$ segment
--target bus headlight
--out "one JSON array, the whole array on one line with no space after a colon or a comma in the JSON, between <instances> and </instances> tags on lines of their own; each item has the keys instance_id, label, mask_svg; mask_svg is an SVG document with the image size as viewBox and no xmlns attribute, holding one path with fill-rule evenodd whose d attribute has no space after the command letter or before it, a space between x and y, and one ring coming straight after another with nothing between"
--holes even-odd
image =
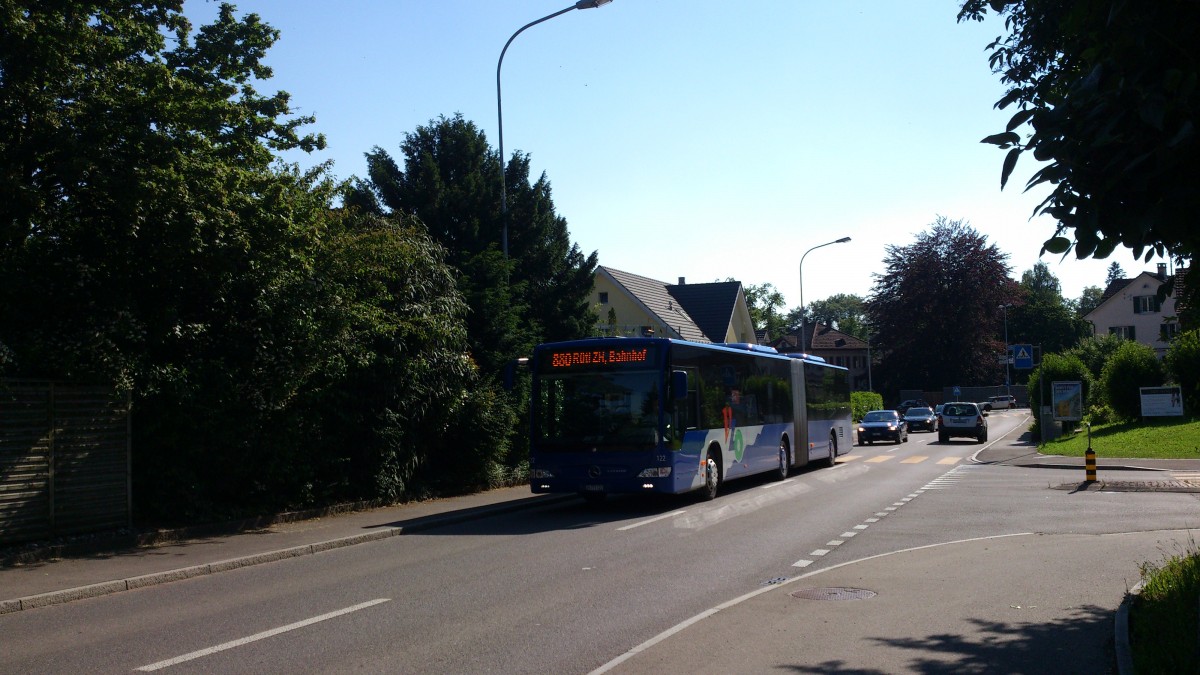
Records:
<instances>
[{"instance_id":1,"label":"bus headlight","mask_svg":"<svg viewBox=\"0 0 1200 675\"><path fill-rule=\"evenodd\" d=\"M532 469L530 475L531 479L546 479L554 477L552 472L548 470L542 469Z\"/></svg>"},{"instance_id":2,"label":"bus headlight","mask_svg":"<svg viewBox=\"0 0 1200 675\"><path fill-rule=\"evenodd\" d=\"M671 476L671 467L654 467L646 469L639 473L637 477L642 478L665 478Z\"/></svg>"}]
</instances>

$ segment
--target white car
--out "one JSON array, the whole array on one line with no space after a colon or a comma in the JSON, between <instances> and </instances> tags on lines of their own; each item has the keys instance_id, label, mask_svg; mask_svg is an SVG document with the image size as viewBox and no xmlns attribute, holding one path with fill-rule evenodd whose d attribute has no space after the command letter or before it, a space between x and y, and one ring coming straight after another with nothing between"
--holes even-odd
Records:
<instances>
[{"instance_id":1,"label":"white car","mask_svg":"<svg viewBox=\"0 0 1200 675\"><path fill-rule=\"evenodd\" d=\"M987 408L993 410L999 410L1015 408L1016 404L1015 397L1011 395L999 395L990 397L989 399Z\"/></svg>"}]
</instances>

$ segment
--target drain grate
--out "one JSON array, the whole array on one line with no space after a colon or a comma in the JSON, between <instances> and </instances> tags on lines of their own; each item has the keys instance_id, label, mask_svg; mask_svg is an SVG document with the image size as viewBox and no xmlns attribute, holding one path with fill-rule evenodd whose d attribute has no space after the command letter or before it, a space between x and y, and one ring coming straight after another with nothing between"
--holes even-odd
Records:
<instances>
[{"instance_id":1,"label":"drain grate","mask_svg":"<svg viewBox=\"0 0 1200 675\"><path fill-rule=\"evenodd\" d=\"M792 592L791 596L799 599L820 600L832 600L836 601L868 599L877 595L873 590L839 587L828 587L826 588L816 588L804 589Z\"/></svg>"}]
</instances>

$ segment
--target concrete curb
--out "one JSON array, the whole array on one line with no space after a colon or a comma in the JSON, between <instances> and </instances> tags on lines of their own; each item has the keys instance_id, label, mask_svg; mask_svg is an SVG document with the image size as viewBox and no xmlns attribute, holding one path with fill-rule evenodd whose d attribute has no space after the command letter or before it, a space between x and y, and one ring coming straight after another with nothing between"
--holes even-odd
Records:
<instances>
[{"instance_id":1,"label":"concrete curb","mask_svg":"<svg viewBox=\"0 0 1200 675\"><path fill-rule=\"evenodd\" d=\"M1114 630L1114 645L1116 666L1118 675L1133 675L1134 671L1129 631L1129 616L1133 600L1140 594L1142 583L1140 582L1128 591L1117 611Z\"/></svg>"},{"instance_id":2,"label":"concrete curb","mask_svg":"<svg viewBox=\"0 0 1200 675\"><path fill-rule=\"evenodd\" d=\"M574 499L575 495L548 495L471 508L456 512L424 517L404 526L386 526L376 531L309 544L128 578L8 600L0 600L0 615L54 605L203 576L332 550L474 520L480 518L523 510Z\"/></svg>"}]
</instances>

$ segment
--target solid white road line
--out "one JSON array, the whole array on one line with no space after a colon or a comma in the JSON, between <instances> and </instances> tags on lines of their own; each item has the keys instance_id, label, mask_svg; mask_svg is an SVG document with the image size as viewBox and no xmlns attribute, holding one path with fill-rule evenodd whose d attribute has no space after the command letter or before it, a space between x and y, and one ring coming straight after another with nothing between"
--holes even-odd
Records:
<instances>
[{"instance_id":1,"label":"solid white road line","mask_svg":"<svg viewBox=\"0 0 1200 675\"><path fill-rule=\"evenodd\" d=\"M158 670L267 638L287 632L383 603L390 601L390 597L373 600L308 619L269 630L250 636L186 654L170 659L139 667L134 670L148 672Z\"/></svg>"}]
</instances>

